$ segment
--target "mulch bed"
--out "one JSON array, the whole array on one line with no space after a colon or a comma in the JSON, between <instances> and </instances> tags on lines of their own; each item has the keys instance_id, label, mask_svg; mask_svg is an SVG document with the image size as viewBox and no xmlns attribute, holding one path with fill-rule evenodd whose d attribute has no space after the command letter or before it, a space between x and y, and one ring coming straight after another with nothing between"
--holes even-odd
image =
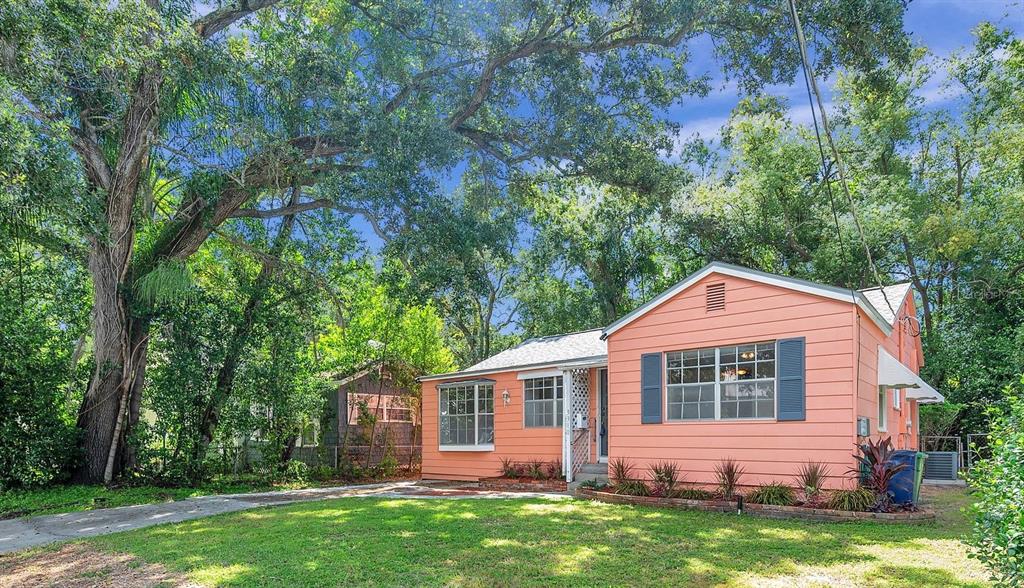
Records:
<instances>
[{"instance_id":1,"label":"mulch bed","mask_svg":"<svg viewBox=\"0 0 1024 588\"><path fill-rule=\"evenodd\" d=\"M934 512L923 510L912 512L895 512L887 513L846 511L798 506L781 506L744 503L742 513L765 518L806 520L832 522L873 521L916 524L931 522L936 518ZM584 488L578 488L575 496L609 503L678 508L711 512L738 513L737 502L721 500L695 500L672 498L632 496L600 491Z\"/></svg>"}]
</instances>

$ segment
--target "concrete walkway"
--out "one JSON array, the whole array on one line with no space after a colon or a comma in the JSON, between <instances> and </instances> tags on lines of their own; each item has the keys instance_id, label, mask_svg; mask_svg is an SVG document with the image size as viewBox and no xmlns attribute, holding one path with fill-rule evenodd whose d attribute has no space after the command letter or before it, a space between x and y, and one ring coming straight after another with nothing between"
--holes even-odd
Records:
<instances>
[{"instance_id":1,"label":"concrete walkway","mask_svg":"<svg viewBox=\"0 0 1024 588\"><path fill-rule=\"evenodd\" d=\"M205 496L164 503L121 507L7 520L0 520L0 554L57 542L125 531L161 524L178 522L255 508L329 499L353 497L370 497L432 499L454 499L538 498L565 499L568 495L555 493L497 492L468 489L449 485L407 481L399 482L242 494Z\"/></svg>"}]
</instances>

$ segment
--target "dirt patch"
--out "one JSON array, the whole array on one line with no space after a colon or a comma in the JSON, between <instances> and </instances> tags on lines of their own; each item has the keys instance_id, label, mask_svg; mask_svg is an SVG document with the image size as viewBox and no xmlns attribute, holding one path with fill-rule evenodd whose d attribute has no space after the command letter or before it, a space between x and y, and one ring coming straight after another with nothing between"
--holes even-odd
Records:
<instances>
[{"instance_id":1,"label":"dirt patch","mask_svg":"<svg viewBox=\"0 0 1024 588\"><path fill-rule=\"evenodd\" d=\"M131 555L105 553L82 544L69 544L54 550L45 550L24 554L0 556L0 588L29 587L91 588L146 588L156 586L187 588L201 588L198 584L188 580L183 576L170 572L160 565L145 563Z\"/></svg>"}]
</instances>

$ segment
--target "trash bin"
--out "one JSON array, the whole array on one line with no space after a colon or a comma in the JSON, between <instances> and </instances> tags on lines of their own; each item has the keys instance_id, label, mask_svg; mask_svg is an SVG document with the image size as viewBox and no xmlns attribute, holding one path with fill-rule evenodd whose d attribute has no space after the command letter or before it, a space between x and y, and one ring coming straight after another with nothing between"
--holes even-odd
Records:
<instances>
[{"instance_id":1,"label":"trash bin","mask_svg":"<svg viewBox=\"0 0 1024 588\"><path fill-rule=\"evenodd\" d=\"M906 467L894 475L889 483L888 490L896 504L917 503L924 468L925 454L910 450L894 451L888 463L895 464L902 464Z\"/></svg>"},{"instance_id":2,"label":"trash bin","mask_svg":"<svg viewBox=\"0 0 1024 588\"><path fill-rule=\"evenodd\" d=\"M918 504L920 496L920 489L921 489L926 462L928 458L928 454L920 451L916 453L913 499L914 504Z\"/></svg>"}]
</instances>

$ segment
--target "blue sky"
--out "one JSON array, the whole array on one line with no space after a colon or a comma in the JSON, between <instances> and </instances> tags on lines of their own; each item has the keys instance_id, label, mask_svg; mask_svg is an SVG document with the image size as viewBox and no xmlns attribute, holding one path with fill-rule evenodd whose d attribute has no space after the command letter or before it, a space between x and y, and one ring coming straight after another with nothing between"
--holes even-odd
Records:
<instances>
[{"instance_id":1,"label":"blue sky","mask_svg":"<svg viewBox=\"0 0 1024 588\"><path fill-rule=\"evenodd\" d=\"M935 56L940 58L973 43L972 30L980 23L986 21L994 22L1001 28L1009 28L1019 35L1024 33L1024 0L911 0L905 18L905 27L917 44L927 46ZM683 125L682 140L697 134L706 139L714 138L739 99L733 86L720 83L708 97L699 100L695 99L673 109L669 114L673 121ZM810 123L810 111L801 77L796 85L767 88L770 93L788 98L791 108L791 116L796 122ZM708 51L700 51L699 45L695 47L691 70L695 73L708 72L713 79L722 79L717 64ZM353 218L352 224L370 249L377 252L382 244L362 218ZM936 79L932 86L925 88L926 101L935 108L954 98L940 91L941 79ZM453 187L456 183L456 178L451 178L446 184Z\"/></svg>"}]
</instances>

